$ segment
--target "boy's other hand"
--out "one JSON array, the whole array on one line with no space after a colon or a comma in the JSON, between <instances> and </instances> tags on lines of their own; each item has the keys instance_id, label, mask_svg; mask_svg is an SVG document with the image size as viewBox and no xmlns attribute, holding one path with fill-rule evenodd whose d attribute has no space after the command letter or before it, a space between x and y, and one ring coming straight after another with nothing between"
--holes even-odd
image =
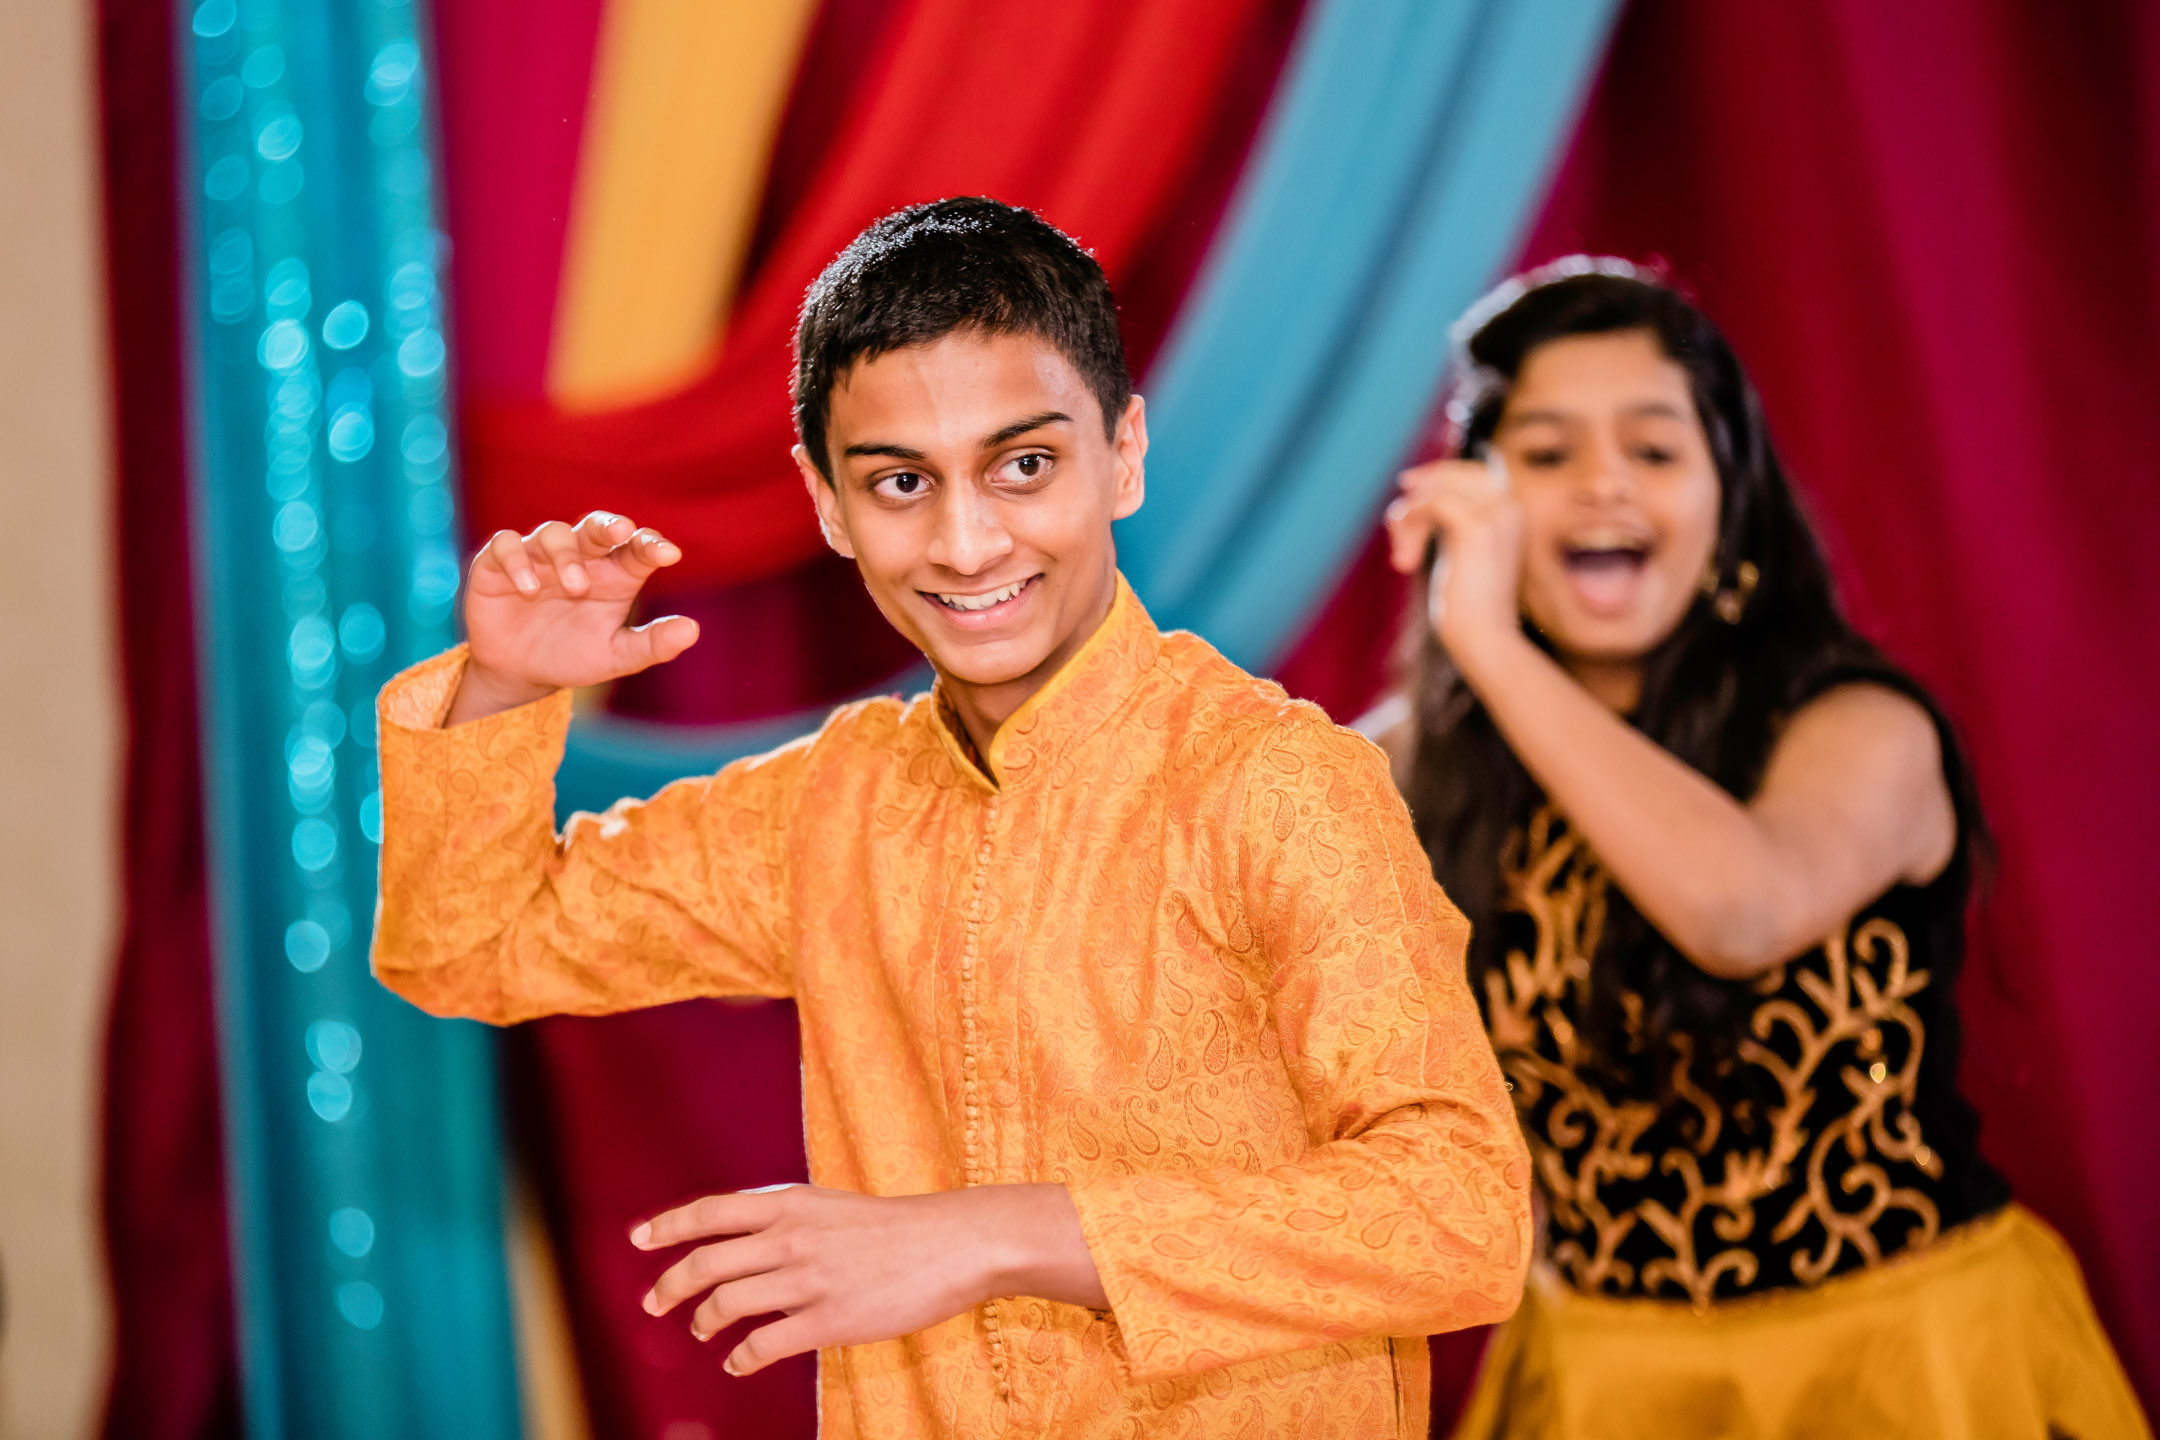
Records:
<instances>
[{"instance_id":1,"label":"boy's other hand","mask_svg":"<svg viewBox=\"0 0 2160 1440\"><path fill-rule=\"evenodd\" d=\"M953 1317L991 1298L1023 1294L1099 1308L1109 1306L1069 1193L1061 1184L989 1185L906 1197L876 1197L806 1185L790 1185L705 1198L656 1217L631 1233L640 1249L653 1250L719 1235L736 1237L696 1248L665 1272L645 1298L644 1309L657 1317L702 1292L710 1292L692 1315L691 1332L701 1342L745 1317L784 1312L784 1317L750 1332L724 1362L729 1374L746 1375L793 1354L905 1336Z\"/></svg>"},{"instance_id":2,"label":"boy's other hand","mask_svg":"<svg viewBox=\"0 0 2160 1440\"><path fill-rule=\"evenodd\" d=\"M471 658L445 724L455 725L546 697L555 690L603 683L675 658L698 639L697 623L683 616L667 616L634 628L626 624L630 608L645 581L655 572L680 560L681 550L652 529L638 529L625 517L595 510L574 525L552 520L525 536L499 530L475 556L468 573L464 609Z\"/></svg>"}]
</instances>

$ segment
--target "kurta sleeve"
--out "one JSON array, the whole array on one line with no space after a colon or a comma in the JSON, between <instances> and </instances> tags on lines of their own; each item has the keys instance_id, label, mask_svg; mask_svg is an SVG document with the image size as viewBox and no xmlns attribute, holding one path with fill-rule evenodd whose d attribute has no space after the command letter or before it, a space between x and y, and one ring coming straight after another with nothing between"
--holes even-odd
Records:
<instances>
[{"instance_id":1,"label":"kurta sleeve","mask_svg":"<svg viewBox=\"0 0 2160 1440\"><path fill-rule=\"evenodd\" d=\"M788 835L802 786L805 744L737 763L713 776L675 782L647 802L622 801L603 815L576 814L559 837L554 829L554 782L571 718L567 693L450 729L441 726L466 665L462 646L397 676L378 697L383 806L380 903L372 965L382 983L427 1011L503 1024L554 1013L600 1014L701 996L789 994Z\"/></svg>"},{"instance_id":2,"label":"kurta sleeve","mask_svg":"<svg viewBox=\"0 0 2160 1440\"><path fill-rule=\"evenodd\" d=\"M1230 1168L1097 1179L1072 1189L1135 1381L1143 1382L1345 1340L1430 1334L1505 1318L1516 1307L1531 1254L1530 1164L1500 1071L1464 976L1468 923L1439 890L1381 755L1369 742L1297 712L1249 751L1242 785L1243 869L1228 903L1242 906L1272 979L1271 1014L1312 1145L1297 1161L1259 1172Z\"/></svg>"}]
</instances>

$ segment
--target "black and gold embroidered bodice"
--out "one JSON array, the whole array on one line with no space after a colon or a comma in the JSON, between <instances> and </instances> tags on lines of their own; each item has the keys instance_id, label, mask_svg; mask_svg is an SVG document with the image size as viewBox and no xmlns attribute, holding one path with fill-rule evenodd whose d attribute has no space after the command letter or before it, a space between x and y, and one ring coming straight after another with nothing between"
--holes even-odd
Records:
<instances>
[{"instance_id":1,"label":"black and gold embroidered bodice","mask_svg":"<svg viewBox=\"0 0 2160 1440\"><path fill-rule=\"evenodd\" d=\"M1754 1097L1719 1102L1700 1085L1685 1035L1631 1070L1663 1081L1621 1079L1589 1054L1582 1027L1611 894L1605 868L1548 805L1512 838L1501 868L1507 899L1497 963L1483 976L1488 1023L1530 1144L1547 1209L1547 1255L1568 1282L1586 1292L1708 1303L1784 1287L1805 1286L1888 1259L2005 1202L2008 1191L1975 1152L1976 1123L1953 1087L1955 1012L1925 949L1936 907L1963 903L1963 886L1895 887L1816 949L1773 969L1756 982L1742 1036L1724 1068L1746 1070L1724 1093ZM1640 1016L1642 996L1622 993L1623 1013Z\"/></svg>"}]
</instances>

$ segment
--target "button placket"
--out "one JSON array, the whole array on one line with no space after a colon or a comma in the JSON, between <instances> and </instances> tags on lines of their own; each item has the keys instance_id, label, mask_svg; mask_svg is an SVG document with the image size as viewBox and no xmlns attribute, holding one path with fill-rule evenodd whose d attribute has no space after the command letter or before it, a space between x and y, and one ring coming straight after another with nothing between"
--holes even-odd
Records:
<instances>
[{"instance_id":1,"label":"button placket","mask_svg":"<svg viewBox=\"0 0 2160 1440\"><path fill-rule=\"evenodd\" d=\"M993 796L986 802L983 837L977 853L960 966L962 1014L962 1079L964 1158L964 1180L969 1187L991 1183L990 1169L984 1162L979 1087L980 1039L977 1012L977 978L980 937L994 847L992 838L999 808L999 796ZM1000 1399L1011 1401L1010 1377L996 1301L985 1301L981 1311L991 1351L993 1373Z\"/></svg>"}]
</instances>

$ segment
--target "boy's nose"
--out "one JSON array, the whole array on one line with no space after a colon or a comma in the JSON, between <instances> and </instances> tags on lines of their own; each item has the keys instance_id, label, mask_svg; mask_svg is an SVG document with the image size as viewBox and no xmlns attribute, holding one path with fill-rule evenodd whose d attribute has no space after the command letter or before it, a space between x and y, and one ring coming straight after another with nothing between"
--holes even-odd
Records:
<instances>
[{"instance_id":1,"label":"boy's nose","mask_svg":"<svg viewBox=\"0 0 2160 1440\"><path fill-rule=\"evenodd\" d=\"M947 489L940 506L929 557L933 563L961 575L975 575L1003 557L1011 549L1011 541L993 502L973 486L955 485Z\"/></svg>"}]
</instances>

